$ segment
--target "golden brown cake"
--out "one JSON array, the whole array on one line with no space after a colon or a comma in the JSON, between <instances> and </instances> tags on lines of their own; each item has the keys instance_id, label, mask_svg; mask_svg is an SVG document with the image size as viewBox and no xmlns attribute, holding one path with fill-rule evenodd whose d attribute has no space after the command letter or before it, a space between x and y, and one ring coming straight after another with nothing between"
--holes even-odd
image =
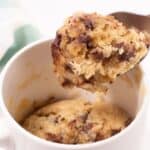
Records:
<instances>
[{"instance_id":1,"label":"golden brown cake","mask_svg":"<svg viewBox=\"0 0 150 150\"><path fill-rule=\"evenodd\" d=\"M123 74L131 69L144 58L148 51L148 48L150 44L150 34L143 32L141 32L134 28L128 28L126 27L112 16L102 16L95 13L89 14L82 13L78 13L68 18L64 24L57 32L56 37L53 41L51 46L54 63L55 70L63 86L69 87L74 86L80 87L88 90L95 91L102 91L106 90L107 83L111 83L117 76Z\"/></svg>"},{"instance_id":2,"label":"golden brown cake","mask_svg":"<svg viewBox=\"0 0 150 150\"><path fill-rule=\"evenodd\" d=\"M23 127L33 134L46 140L60 143L71 144L87 143L94 142L108 138L120 132L130 123L131 119L125 111L118 107L112 104L102 101L98 101L91 103L82 99L73 99L71 100L65 100L56 102L48 105L42 108L35 112L25 119L24 124L23 122Z\"/></svg>"}]
</instances>

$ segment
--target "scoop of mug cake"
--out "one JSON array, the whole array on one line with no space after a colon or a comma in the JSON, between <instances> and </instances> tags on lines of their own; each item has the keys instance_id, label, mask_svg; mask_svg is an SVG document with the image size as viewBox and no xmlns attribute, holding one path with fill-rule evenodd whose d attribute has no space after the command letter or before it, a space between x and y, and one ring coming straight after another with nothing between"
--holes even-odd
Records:
<instances>
[{"instance_id":1,"label":"scoop of mug cake","mask_svg":"<svg viewBox=\"0 0 150 150\"><path fill-rule=\"evenodd\" d=\"M23 127L33 134L46 140L55 142L59 143L70 144L74 144L89 143L99 141L110 137L120 132L130 123L131 119L129 115L123 110L115 105L101 101L91 103L85 100L81 99L72 99L70 100L64 100L53 103L46 106L40 109L26 118L23 124Z\"/></svg>"},{"instance_id":2,"label":"scoop of mug cake","mask_svg":"<svg viewBox=\"0 0 150 150\"><path fill-rule=\"evenodd\" d=\"M63 86L68 87L76 86L85 89L92 91L106 91L108 83L110 83L115 80L117 76L123 74L131 69L144 58L148 51L148 47L150 46L150 36L148 33L140 31L134 28L128 28L121 23L112 16L102 16L98 14L94 13L90 14L82 13L78 13L68 18L60 29L58 29L56 36L51 45L53 60L56 74L58 75L59 79Z\"/></svg>"}]
</instances>

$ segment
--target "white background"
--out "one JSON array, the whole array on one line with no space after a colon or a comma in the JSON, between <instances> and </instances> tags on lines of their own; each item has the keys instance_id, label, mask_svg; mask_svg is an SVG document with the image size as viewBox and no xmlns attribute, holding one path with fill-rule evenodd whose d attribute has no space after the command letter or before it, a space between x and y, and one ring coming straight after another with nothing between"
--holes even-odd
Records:
<instances>
[{"instance_id":1,"label":"white background","mask_svg":"<svg viewBox=\"0 0 150 150\"><path fill-rule=\"evenodd\" d=\"M16 27L23 23L30 23L37 27L40 30L44 37L48 37L50 38L54 37L55 33L57 29L62 23L65 18L70 15L77 11L94 12L98 12L102 14L108 14L112 12L119 11L126 11L133 12L141 14L150 14L150 0L9 0L5 1L5 0L0 1L0 55L2 55L5 51L8 46L13 42L13 32ZM147 131L148 135L145 135L145 140L146 140L150 139L150 131ZM146 145L142 145L146 147L144 148L143 146L143 150L149 150L150 146ZM149 110L148 117L149 119L148 126L150 126L150 112ZM146 71L150 73L150 68L149 67ZM4 129L0 128L1 132Z\"/></svg>"},{"instance_id":2,"label":"white background","mask_svg":"<svg viewBox=\"0 0 150 150\"><path fill-rule=\"evenodd\" d=\"M126 11L133 12L141 14L150 14L150 0L0 0L0 35L1 33L0 40L0 54L1 56L7 47L13 42L12 35L14 29L22 23L30 23L36 26L41 32L45 37L50 37L50 38L54 37L55 33L57 29L62 23L65 18L74 13L78 11L93 12L98 12L102 14L108 14L112 12L119 11Z\"/></svg>"}]
</instances>

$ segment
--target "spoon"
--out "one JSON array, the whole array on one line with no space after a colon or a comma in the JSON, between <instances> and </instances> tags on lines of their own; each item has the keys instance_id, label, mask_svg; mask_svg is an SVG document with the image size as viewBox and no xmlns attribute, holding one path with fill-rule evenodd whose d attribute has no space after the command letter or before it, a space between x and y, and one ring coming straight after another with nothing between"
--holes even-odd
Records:
<instances>
[{"instance_id":1,"label":"spoon","mask_svg":"<svg viewBox=\"0 0 150 150\"><path fill-rule=\"evenodd\" d=\"M133 27L132 26L137 28L137 29L146 31L150 33L150 15L144 16L145 15L140 15L132 13L126 12L116 12L109 14L115 17L115 18L122 22L123 22L123 24L129 27Z\"/></svg>"}]
</instances>

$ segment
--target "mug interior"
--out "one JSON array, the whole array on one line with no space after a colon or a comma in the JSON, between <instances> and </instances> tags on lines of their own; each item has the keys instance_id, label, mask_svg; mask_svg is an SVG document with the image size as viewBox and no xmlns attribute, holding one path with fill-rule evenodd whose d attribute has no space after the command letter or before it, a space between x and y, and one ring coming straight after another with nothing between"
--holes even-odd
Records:
<instances>
[{"instance_id":1,"label":"mug interior","mask_svg":"<svg viewBox=\"0 0 150 150\"><path fill-rule=\"evenodd\" d=\"M96 94L88 92L84 90L78 88L68 89L64 89L59 83L55 74L53 70L53 66L50 47L51 41L45 41L34 45L29 46L25 48L20 52L12 58L7 67L2 85L2 91L4 102L8 110L11 115L17 122L21 122L25 117L27 115L37 107L44 104L53 97L60 99L69 98L82 97L88 100L92 101L96 100ZM142 79L143 77L142 72L139 66L137 66L129 72L124 75L119 77L114 83L110 85L108 92L100 98L107 100L105 101L110 101L118 105L127 111L131 116L135 117L137 113L140 109L142 105L144 98L144 91Z\"/></svg>"}]
</instances>

